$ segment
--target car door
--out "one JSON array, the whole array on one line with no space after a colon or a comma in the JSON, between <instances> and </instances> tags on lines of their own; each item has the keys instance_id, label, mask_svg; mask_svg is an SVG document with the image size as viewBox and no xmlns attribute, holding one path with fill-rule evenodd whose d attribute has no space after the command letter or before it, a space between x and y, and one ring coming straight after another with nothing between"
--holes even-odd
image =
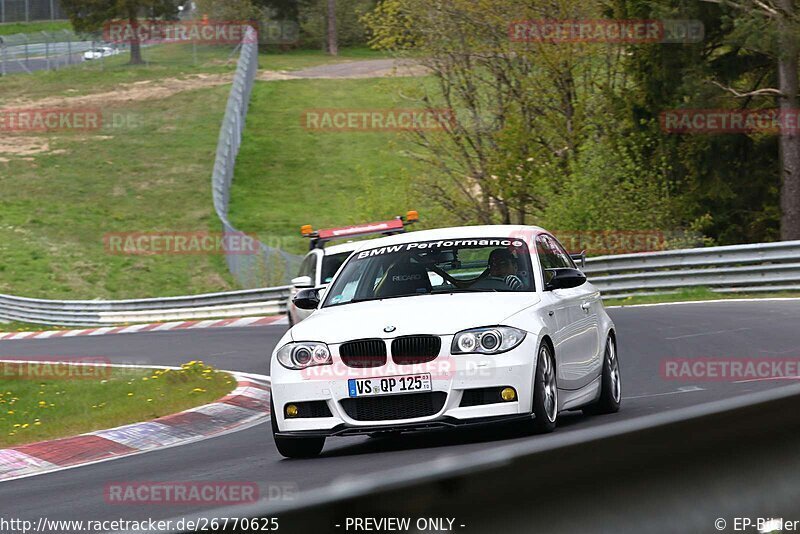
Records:
<instances>
[{"instance_id":1,"label":"car door","mask_svg":"<svg viewBox=\"0 0 800 534\"><path fill-rule=\"evenodd\" d=\"M544 291L550 308L555 314L557 326L555 345L556 349L558 385L561 389L576 390L588 384L597 376L599 337L599 328L597 310L599 295L589 283L573 288ZM552 235L542 234L537 237L537 249L545 283L549 280L553 269L577 267L557 240Z\"/></svg>"}]
</instances>

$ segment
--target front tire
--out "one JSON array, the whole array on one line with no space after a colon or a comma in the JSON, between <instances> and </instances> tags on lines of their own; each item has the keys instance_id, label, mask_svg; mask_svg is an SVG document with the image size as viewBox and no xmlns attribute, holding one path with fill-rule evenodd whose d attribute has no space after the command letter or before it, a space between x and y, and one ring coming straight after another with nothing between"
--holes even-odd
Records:
<instances>
[{"instance_id":1,"label":"front tire","mask_svg":"<svg viewBox=\"0 0 800 534\"><path fill-rule=\"evenodd\" d=\"M271 419L271 423L274 440L279 453L283 456L289 458L310 458L318 456L324 447L325 437L296 437L287 437L275 435L278 431L274 406L272 399L270 399Z\"/></svg>"},{"instance_id":2,"label":"front tire","mask_svg":"<svg viewBox=\"0 0 800 534\"><path fill-rule=\"evenodd\" d=\"M553 431L557 425L558 405L558 393L556 375L555 359L553 353L548 344L542 343L539 349L534 380L534 386L532 407L534 416L531 427L534 433L548 433Z\"/></svg>"},{"instance_id":3,"label":"front tire","mask_svg":"<svg viewBox=\"0 0 800 534\"><path fill-rule=\"evenodd\" d=\"M594 403L583 408L583 412L589 415L608 414L618 412L621 402L621 384L619 366L615 340L611 335L607 340L604 356L603 368L601 382L601 391L599 399Z\"/></svg>"}]
</instances>

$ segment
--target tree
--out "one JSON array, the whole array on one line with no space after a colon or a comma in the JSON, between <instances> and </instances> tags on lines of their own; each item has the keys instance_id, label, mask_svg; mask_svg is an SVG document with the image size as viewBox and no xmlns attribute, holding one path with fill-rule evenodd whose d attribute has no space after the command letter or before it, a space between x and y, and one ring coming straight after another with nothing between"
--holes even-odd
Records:
<instances>
[{"instance_id":1,"label":"tree","mask_svg":"<svg viewBox=\"0 0 800 534\"><path fill-rule=\"evenodd\" d=\"M616 45L574 42L516 41L509 38L509 22L517 20L590 20L602 17L600 3L571 0L549 2L474 0L386 0L370 15L363 19L369 27L372 45L398 50L410 49L433 75L433 86L421 86L419 99L428 110L452 109L457 119L446 125L443 132L428 130L415 131L416 157L432 169L420 177L427 195L463 222L528 224L547 219L548 204L559 191L585 169L576 163L584 143L595 138L612 135L610 125L627 122L610 114L608 95L622 91L622 48Z\"/></svg>"},{"instance_id":2,"label":"tree","mask_svg":"<svg viewBox=\"0 0 800 534\"><path fill-rule=\"evenodd\" d=\"M742 17L747 18L765 19L776 36L775 44L767 49L777 64L777 88L759 87L749 91L738 91L731 87L722 87L739 98L746 98L768 95L777 97L779 111L783 117L798 116L798 55L800 48L797 33L800 28L800 15L796 8L794 0L744 0L740 1L722 0L704 0L735 8L740 11ZM786 240L800 240L800 138L795 120L791 128L781 128L779 136L779 147L781 178L781 239Z\"/></svg>"},{"instance_id":3,"label":"tree","mask_svg":"<svg viewBox=\"0 0 800 534\"><path fill-rule=\"evenodd\" d=\"M146 17L154 19L161 17L176 17L178 4L177 0L61 0L61 5L76 31L94 32L102 29L104 24L113 21L123 20L129 23L134 35L139 25L139 17ZM141 44L137 36L130 41L131 52L130 64L143 64L141 53Z\"/></svg>"},{"instance_id":4,"label":"tree","mask_svg":"<svg viewBox=\"0 0 800 534\"><path fill-rule=\"evenodd\" d=\"M325 0L299 0L297 3L298 21L300 23L302 46L319 47L329 53L333 50L337 53L339 48L343 46L362 46L366 43L365 26L360 20L362 16L375 8L375 0L347 0L346 2ZM335 10L331 16L331 9Z\"/></svg>"},{"instance_id":5,"label":"tree","mask_svg":"<svg viewBox=\"0 0 800 534\"><path fill-rule=\"evenodd\" d=\"M337 19L336 12L336 0L327 0L327 49L329 54L334 56L338 55Z\"/></svg>"},{"instance_id":6,"label":"tree","mask_svg":"<svg viewBox=\"0 0 800 534\"><path fill-rule=\"evenodd\" d=\"M702 40L690 43L659 43L632 45L627 50L625 72L633 86L616 105L622 114L629 114L635 119L636 131L646 132L655 143L641 154L655 165L662 160L669 161L669 181L680 195L680 202L675 203L675 217L687 227L712 237L719 244L753 243L780 239L780 214L779 136L768 133L676 134L662 131L658 119L661 112L678 108L705 110L726 109L737 112L775 107L775 95L766 94L737 97L732 92L720 90L720 86L734 88L741 93L777 85L777 72L774 55L770 51L773 40L765 17L744 17L741 11L731 6L693 0L671 0L667 2L653 2L649 0L616 0L609 17L627 19L695 20L701 22L705 30Z\"/></svg>"}]
</instances>

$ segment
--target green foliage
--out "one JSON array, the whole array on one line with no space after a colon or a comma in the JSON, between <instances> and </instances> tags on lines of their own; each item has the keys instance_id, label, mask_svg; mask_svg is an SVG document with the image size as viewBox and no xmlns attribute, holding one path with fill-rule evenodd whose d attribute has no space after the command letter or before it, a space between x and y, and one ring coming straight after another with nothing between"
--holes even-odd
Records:
<instances>
[{"instance_id":1,"label":"green foliage","mask_svg":"<svg viewBox=\"0 0 800 534\"><path fill-rule=\"evenodd\" d=\"M60 4L68 16L75 30L88 32L101 30L105 22L120 19L126 20L135 19L145 13L149 17L155 18L176 16L178 0L60 0Z\"/></svg>"},{"instance_id":2,"label":"green foliage","mask_svg":"<svg viewBox=\"0 0 800 534\"><path fill-rule=\"evenodd\" d=\"M615 131L616 135L590 137L582 143L577 156L571 162L569 172L554 184L552 193L542 218L545 226L562 230L653 230L669 228L674 224L674 215L682 199L675 196L668 178L670 169L669 164L664 156L657 156L648 161L641 155L652 148L652 142L643 135L634 133L626 136Z\"/></svg>"},{"instance_id":3,"label":"green foliage","mask_svg":"<svg viewBox=\"0 0 800 534\"><path fill-rule=\"evenodd\" d=\"M415 31L413 11L408 10L406 4L403 0L381 0L373 11L365 13L361 18L362 24L366 27L369 37L368 44L375 49L395 51L413 49L420 38Z\"/></svg>"},{"instance_id":4,"label":"green foliage","mask_svg":"<svg viewBox=\"0 0 800 534\"><path fill-rule=\"evenodd\" d=\"M774 49L775 33L763 18L750 16L736 9L712 3L680 0L657 4L644 0L623 0L616 3L614 17L635 18L697 19L703 23L706 32L702 42L693 44L654 44L633 46L625 70L633 79L634 87L620 108L643 120L642 127L658 146L658 157L666 157L670 163L669 179L684 193L681 217L721 244L769 241L779 238L779 196L780 182L777 137L763 134L679 135L665 133L656 124L660 112L678 108L711 109L755 109L777 107L774 97L736 98L713 83L734 87L743 92L776 84Z\"/></svg>"},{"instance_id":5,"label":"green foliage","mask_svg":"<svg viewBox=\"0 0 800 534\"><path fill-rule=\"evenodd\" d=\"M256 5L252 0L196 0L197 11L203 16L207 15L212 20L260 20L265 14L260 7Z\"/></svg>"}]
</instances>

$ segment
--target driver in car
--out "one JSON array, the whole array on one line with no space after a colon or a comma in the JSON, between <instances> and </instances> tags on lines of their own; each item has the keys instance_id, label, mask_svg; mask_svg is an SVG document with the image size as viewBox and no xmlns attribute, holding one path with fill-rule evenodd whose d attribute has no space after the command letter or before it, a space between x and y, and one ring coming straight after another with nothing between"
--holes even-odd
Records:
<instances>
[{"instance_id":1,"label":"driver in car","mask_svg":"<svg viewBox=\"0 0 800 534\"><path fill-rule=\"evenodd\" d=\"M505 289L518 290L522 288L523 282L517 274L517 261L511 251L505 248L500 248L492 251L489 256L488 261L488 275L483 277L474 284L475 288L498 289Z\"/></svg>"}]
</instances>

